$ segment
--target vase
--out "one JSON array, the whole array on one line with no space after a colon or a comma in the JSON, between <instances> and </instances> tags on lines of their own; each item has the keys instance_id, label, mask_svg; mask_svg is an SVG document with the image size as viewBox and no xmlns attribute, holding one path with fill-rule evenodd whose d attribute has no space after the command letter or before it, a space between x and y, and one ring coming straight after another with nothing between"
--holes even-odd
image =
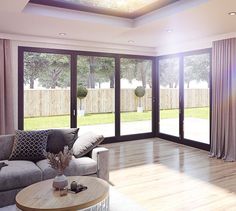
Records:
<instances>
[{"instance_id":1,"label":"vase","mask_svg":"<svg viewBox=\"0 0 236 211\"><path fill-rule=\"evenodd\" d=\"M59 189L64 189L67 185L68 187L68 181L67 177L62 173L64 172L58 171L58 173L56 177L54 178L52 186L54 187L52 188Z\"/></svg>"},{"instance_id":2,"label":"vase","mask_svg":"<svg viewBox=\"0 0 236 211\"><path fill-rule=\"evenodd\" d=\"M138 105L137 110L138 113L142 113L143 111L143 107L139 107Z\"/></svg>"}]
</instances>

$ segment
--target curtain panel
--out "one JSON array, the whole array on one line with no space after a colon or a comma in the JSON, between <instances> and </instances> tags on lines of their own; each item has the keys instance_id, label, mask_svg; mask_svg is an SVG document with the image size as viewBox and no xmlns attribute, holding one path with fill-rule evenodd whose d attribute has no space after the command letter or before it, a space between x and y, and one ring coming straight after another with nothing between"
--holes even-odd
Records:
<instances>
[{"instance_id":1,"label":"curtain panel","mask_svg":"<svg viewBox=\"0 0 236 211\"><path fill-rule=\"evenodd\" d=\"M230 39L213 42L212 55L212 114L211 137L212 141L210 155L213 157L221 158L227 161L236 161L236 38L232 38Z\"/></svg>"},{"instance_id":2,"label":"curtain panel","mask_svg":"<svg viewBox=\"0 0 236 211\"><path fill-rule=\"evenodd\" d=\"M13 110L14 112L13 97L13 72L11 62L11 57L10 40L0 39L0 135L5 134L9 134L14 132L14 115Z\"/></svg>"}]
</instances>

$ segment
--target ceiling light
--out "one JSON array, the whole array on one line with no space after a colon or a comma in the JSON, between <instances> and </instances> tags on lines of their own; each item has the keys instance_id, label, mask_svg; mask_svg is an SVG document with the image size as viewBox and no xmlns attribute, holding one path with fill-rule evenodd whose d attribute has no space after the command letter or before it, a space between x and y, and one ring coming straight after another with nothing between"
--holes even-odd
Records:
<instances>
[{"instance_id":1,"label":"ceiling light","mask_svg":"<svg viewBox=\"0 0 236 211\"><path fill-rule=\"evenodd\" d=\"M173 31L173 29L169 29L171 28L167 29L166 30L167 33L172 33Z\"/></svg>"},{"instance_id":2,"label":"ceiling light","mask_svg":"<svg viewBox=\"0 0 236 211\"><path fill-rule=\"evenodd\" d=\"M67 34L65 33L59 33L60 36L65 36Z\"/></svg>"},{"instance_id":3,"label":"ceiling light","mask_svg":"<svg viewBox=\"0 0 236 211\"><path fill-rule=\"evenodd\" d=\"M233 16L235 16L236 14L236 12L229 12L228 15Z\"/></svg>"},{"instance_id":4,"label":"ceiling light","mask_svg":"<svg viewBox=\"0 0 236 211\"><path fill-rule=\"evenodd\" d=\"M128 43L133 44L135 42L132 40L128 40Z\"/></svg>"}]
</instances>

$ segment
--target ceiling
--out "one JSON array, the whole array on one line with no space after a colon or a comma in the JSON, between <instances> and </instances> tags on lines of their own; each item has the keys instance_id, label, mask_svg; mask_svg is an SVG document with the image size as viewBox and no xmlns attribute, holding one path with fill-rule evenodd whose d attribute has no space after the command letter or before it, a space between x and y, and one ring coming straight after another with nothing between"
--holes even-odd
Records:
<instances>
[{"instance_id":1,"label":"ceiling","mask_svg":"<svg viewBox=\"0 0 236 211\"><path fill-rule=\"evenodd\" d=\"M57 7L61 8L65 8L75 10L89 12L98 14L102 14L114 16L119 17L123 17L127 18L134 19L143 15L171 4L180 0L49 0L51 1L45 0L30 0L30 3L33 3L37 4Z\"/></svg>"},{"instance_id":2,"label":"ceiling","mask_svg":"<svg viewBox=\"0 0 236 211\"><path fill-rule=\"evenodd\" d=\"M90 41L106 43L151 47L160 47L164 45L170 45L183 42L190 42L195 40L218 35L223 34L231 33L236 31L236 16L229 16L228 13L232 11L236 11L236 0L181 0L171 5L132 20L123 18L92 14L84 12L74 11L58 8L28 4L29 0L1 0L0 15L0 33L16 34L23 35L37 36L70 40ZM66 36L60 36L59 33L66 33Z\"/></svg>"}]
</instances>

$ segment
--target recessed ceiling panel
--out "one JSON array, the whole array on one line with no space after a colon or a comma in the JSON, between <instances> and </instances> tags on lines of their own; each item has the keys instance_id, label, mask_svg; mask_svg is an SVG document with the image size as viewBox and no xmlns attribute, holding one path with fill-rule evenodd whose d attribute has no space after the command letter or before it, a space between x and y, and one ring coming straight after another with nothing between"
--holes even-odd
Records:
<instances>
[{"instance_id":1,"label":"recessed ceiling panel","mask_svg":"<svg viewBox=\"0 0 236 211\"><path fill-rule=\"evenodd\" d=\"M40 4L42 5L53 6L63 8L76 10L94 13L115 16L129 18L133 19L146 14L152 11L159 9L180 0L49 0L30 0L30 3Z\"/></svg>"}]
</instances>

